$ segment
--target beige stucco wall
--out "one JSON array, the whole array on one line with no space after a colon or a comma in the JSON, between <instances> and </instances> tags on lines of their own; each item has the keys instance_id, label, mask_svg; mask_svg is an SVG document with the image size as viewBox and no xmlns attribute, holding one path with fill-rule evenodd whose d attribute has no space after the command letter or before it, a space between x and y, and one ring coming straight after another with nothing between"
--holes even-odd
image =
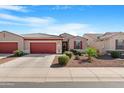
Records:
<instances>
[{"instance_id":1,"label":"beige stucco wall","mask_svg":"<svg viewBox=\"0 0 124 93\"><path fill-rule=\"evenodd\" d=\"M93 47L94 46L94 42L95 44L97 40L97 37L93 35L85 35L87 34L83 35L83 37L87 39L87 42L88 46Z\"/></svg>"},{"instance_id":2,"label":"beige stucco wall","mask_svg":"<svg viewBox=\"0 0 124 93\"><path fill-rule=\"evenodd\" d=\"M105 44L104 46L105 42L103 41L98 41L94 42L94 44L90 47L93 47L99 50L100 54L105 53Z\"/></svg>"},{"instance_id":3,"label":"beige stucco wall","mask_svg":"<svg viewBox=\"0 0 124 93\"><path fill-rule=\"evenodd\" d=\"M107 45L106 43L106 48L107 46L106 50L116 50L116 39L123 39L124 41L124 34L118 34L116 35L112 36L114 37L109 38L108 43Z\"/></svg>"},{"instance_id":4,"label":"beige stucco wall","mask_svg":"<svg viewBox=\"0 0 124 93\"><path fill-rule=\"evenodd\" d=\"M69 50L72 49L74 49L74 41L78 40L82 41L82 45L84 50L87 46L87 39L79 37L74 37L76 38L71 38L69 41Z\"/></svg>"},{"instance_id":5,"label":"beige stucco wall","mask_svg":"<svg viewBox=\"0 0 124 93\"><path fill-rule=\"evenodd\" d=\"M18 44L18 49L24 51L23 48L24 50L23 40L24 39L20 36L7 32L0 32L0 42L17 42ZM8 48L10 47L8 46L7 46Z\"/></svg>"},{"instance_id":6,"label":"beige stucco wall","mask_svg":"<svg viewBox=\"0 0 124 93\"><path fill-rule=\"evenodd\" d=\"M35 40L36 41L32 40L34 41L30 40L25 40L24 44L25 46L25 52L30 53L30 43L33 42L55 42L56 44L56 53L62 53L62 41L60 40L50 40L52 41L48 40L41 40L43 41Z\"/></svg>"}]
</instances>

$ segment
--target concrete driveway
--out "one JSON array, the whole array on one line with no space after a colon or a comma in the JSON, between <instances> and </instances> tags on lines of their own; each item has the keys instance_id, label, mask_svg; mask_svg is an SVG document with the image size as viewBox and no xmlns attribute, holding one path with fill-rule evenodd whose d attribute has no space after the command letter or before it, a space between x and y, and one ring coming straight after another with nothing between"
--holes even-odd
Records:
<instances>
[{"instance_id":1,"label":"concrete driveway","mask_svg":"<svg viewBox=\"0 0 124 93\"><path fill-rule=\"evenodd\" d=\"M5 58L11 55L12 54L0 54L0 59Z\"/></svg>"},{"instance_id":2,"label":"concrete driveway","mask_svg":"<svg viewBox=\"0 0 124 93\"><path fill-rule=\"evenodd\" d=\"M112 68L111 67L105 68L99 67L95 68L91 67L75 68L76 67L72 68L50 68L50 66L52 62L54 59L55 55L36 54L31 54L31 55L24 56L16 59L14 60L0 65L0 82L80 82L85 81L96 82L113 81L117 81L121 82L124 81L124 68L118 68L120 67Z\"/></svg>"},{"instance_id":3,"label":"concrete driveway","mask_svg":"<svg viewBox=\"0 0 124 93\"><path fill-rule=\"evenodd\" d=\"M41 81L43 78L43 81L45 77L50 67L50 66L54 59L55 55L43 54L29 54L31 55L27 55L13 60L3 64L0 64L0 82L5 82L10 81L11 83L11 81L15 82L13 81L17 82L19 79L20 83L22 81Z\"/></svg>"},{"instance_id":4,"label":"concrete driveway","mask_svg":"<svg viewBox=\"0 0 124 93\"><path fill-rule=\"evenodd\" d=\"M31 54L24 56L16 59L8 62L0 65L0 68L49 68L54 59L55 55L45 54Z\"/></svg>"}]
</instances>

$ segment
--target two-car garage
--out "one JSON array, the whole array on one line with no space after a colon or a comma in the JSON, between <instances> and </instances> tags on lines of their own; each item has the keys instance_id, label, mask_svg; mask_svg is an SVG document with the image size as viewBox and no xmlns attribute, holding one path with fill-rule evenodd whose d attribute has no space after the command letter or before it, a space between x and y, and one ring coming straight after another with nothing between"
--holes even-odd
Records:
<instances>
[{"instance_id":1,"label":"two-car garage","mask_svg":"<svg viewBox=\"0 0 124 93\"><path fill-rule=\"evenodd\" d=\"M36 54L43 53L48 53L53 54L51 53L56 53L56 43L46 43L48 42L42 43L36 42L34 43L30 43L30 53ZM0 53L13 53L13 51L18 50L18 43L16 42L0 42Z\"/></svg>"},{"instance_id":2,"label":"two-car garage","mask_svg":"<svg viewBox=\"0 0 124 93\"><path fill-rule=\"evenodd\" d=\"M1 31L3 32L0 32L0 53L12 53L16 50L20 50L25 52L26 53L39 54L44 53L48 54L47 53L49 54L60 53L62 52L62 38L61 38L57 36L45 34L39 34L41 33L35 34L18 35L10 32L5 31Z\"/></svg>"}]
</instances>

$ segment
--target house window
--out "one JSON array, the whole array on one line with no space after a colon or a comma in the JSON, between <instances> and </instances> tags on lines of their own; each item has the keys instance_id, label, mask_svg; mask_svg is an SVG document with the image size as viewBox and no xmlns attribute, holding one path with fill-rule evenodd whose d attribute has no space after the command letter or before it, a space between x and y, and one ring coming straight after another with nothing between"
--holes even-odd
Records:
<instances>
[{"instance_id":1,"label":"house window","mask_svg":"<svg viewBox=\"0 0 124 93\"><path fill-rule=\"evenodd\" d=\"M120 39L121 40L116 40L116 49L124 49L124 40Z\"/></svg>"},{"instance_id":2,"label":"house window","mask_svg":"<svg viewBox=\"0 0 124 93\"><path fill-rule=\"evenodd\" d=\"M82 49L82 41L76 40L78 41L74 41L74 49Z\"/></svg>"}]
</instances>

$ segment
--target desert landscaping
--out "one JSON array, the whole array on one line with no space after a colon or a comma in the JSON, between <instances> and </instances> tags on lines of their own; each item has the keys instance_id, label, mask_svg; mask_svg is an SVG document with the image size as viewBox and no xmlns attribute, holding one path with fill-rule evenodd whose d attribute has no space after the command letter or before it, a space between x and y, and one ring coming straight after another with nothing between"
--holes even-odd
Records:
<instances>
[{"instance_id":1,"label":"desert landscaping","mask_svg":"<svg viewBox=\"0 0 124 93\"><path fill-rule=\"evenodd\" d=\"M94 56L91 57L91 62L89 62L88 57L88 55L84 53L82 54L79 53L79 55L72 53L72 55L67 63L68 64L62 65L60 65L59 62L58 58L61 56L56 56L51 66L51 67L55 67L53 68L58 67L124 67L124 56L122 55L120 56L119 52L115 52L115 50L113 54L113 51L111 54L99 55L96 53L97 55L96 57ZM63 54L66 55L66 54L67 53ZM69 53L71 53L70 51Z\"/></svg>"}]
</instances>

